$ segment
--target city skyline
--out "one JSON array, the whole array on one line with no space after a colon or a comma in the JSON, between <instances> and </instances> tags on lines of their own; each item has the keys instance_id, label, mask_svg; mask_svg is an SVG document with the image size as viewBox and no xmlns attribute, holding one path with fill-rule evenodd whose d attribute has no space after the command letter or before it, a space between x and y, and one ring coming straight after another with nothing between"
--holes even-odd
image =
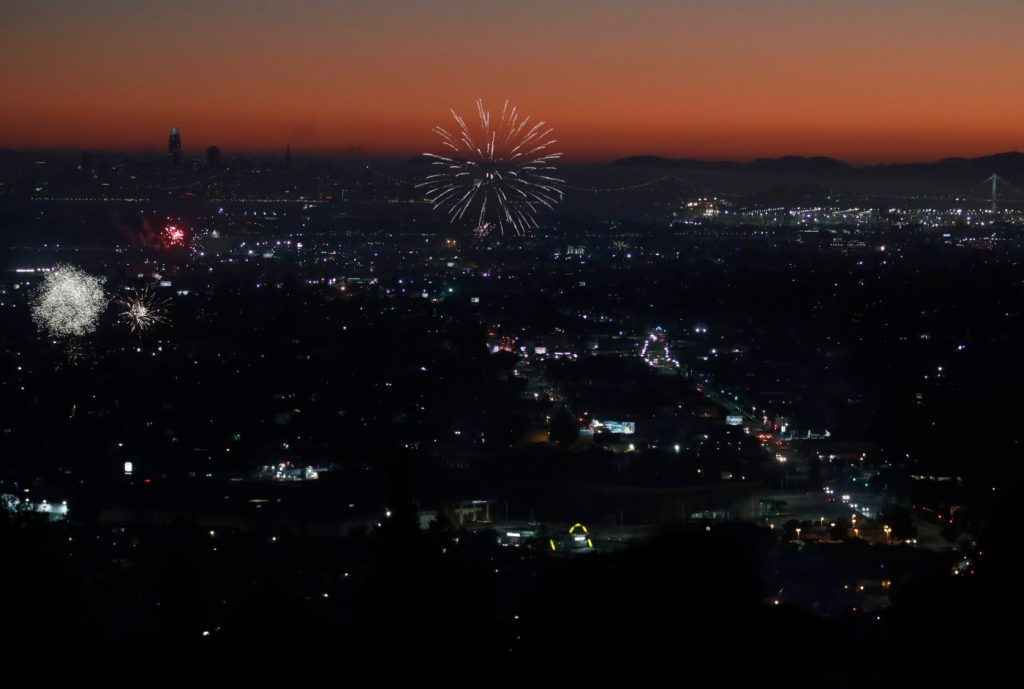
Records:
<instances>
[{"instance_id":1,"label":"city skyline","mask_svg":"<svg viewBox=\"0 0 1024 689\"><path fill-rule=\"evenodd\" d=\"M953 156L971 157L1024 148L1024 97L1008 87L1004 69L1022 56L1012 28L1024 21L1024 7L1000 0L979 8L963 1L867 3L851 7L809 2L642 3L627 10L608 2L568 3L551 8L531 1L508 6L485 3L256 3L180 4L98 2L86 7L54 0L40 3L14 3L5 9L0 71L7 86L0 99L0 148L160 151L170 127L181 127L186 149L267 152L291 146L300 153L335 154L358 149L369 155L402 156L435 149L432 127L446 119L449 108L468 110L479 96L494 108L507 99L553 125L567 160L597 161L632 155L741 160L782 155L822 155L858 163L924 161Z\"/></svg>"},{"instance_id":2,"label":"city skyline","mask_svg":"<svg viewBox=\"0 0 1024 689\"><path fill-rule=\"evenodd\" d=\"M614 156L579 155L567 154L563 156L564 162L577 165L600 165L609 163L632 162L643 165L644 159L661 160L670 163L712 165L716 164L731 165L755 164L762 161L791 159L828 160L866 170L891 165L895 167L940 164L948 160L981 160L1024 153L1024 147L995 150L982 150L967 154L936 155L903 159L859 159L813 153L795 153L782 150L764 155L713 156L660 154L640 151ZM214 141L192 141L181 134L185 127L170 127L156 133L157 144L150 142L130 147L90 147L86 146L46 147L0 147L0 152L33 153L48 155L69 155L90 154L153 157L164 157L173 162L182 162L185 157L211 164L210 152L215 150L217 165L225 147ZM432 152L416 150L369 150L360 145L356 145L335 149L303 149L285 141L279 145L251 146L226 150L226 157L230 160L233 156L290 159L293 152L308 159L371 159L396 162L413 162ZM178 160L174 161L168 146L169 131L177 132L179 139Z\"/></svg>"}]
</instances>

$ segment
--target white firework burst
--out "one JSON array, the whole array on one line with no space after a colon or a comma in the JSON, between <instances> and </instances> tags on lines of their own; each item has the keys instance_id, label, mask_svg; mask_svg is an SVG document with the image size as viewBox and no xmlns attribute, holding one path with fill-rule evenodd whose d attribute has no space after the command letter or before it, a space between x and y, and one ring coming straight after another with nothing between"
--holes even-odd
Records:
<instances>
[{"instance_id":1,"label":"white firework burst","mask_svg":"<svg viewBox=\"0 0 1024 689\"><path fill-rule=\"evenodd\" d=\"M85 335L95 330L97 319L107 305L107 297L102 286L105 278L92 275L72 266L63 265L55 268L47 275L32 297L31 311L33 320L39 328L56 337L65 338Z\"/></svg>"},{"instance_id":2,"label":"white firework burst","mask_svg":"<svg viewBox=\"0 0 1024 689\"><path fill-rule=\"evenodd\" d=\"M118 319L130 328L133 333L141 333L158 324L167 322L166 311L166 301L154 294L148 289L142 290L131 290L127 296L120 296L115 300L120 309Z\"/></svg>"},{"instance_id":3,"label":"white firework burst","mask_svg":"<svg viewBox=\"0 0 1024 689\"><path fill-rule=\"evenodd\" d=\"M552 137L554 130L542 121L534 123L506 101L498 118L494 119L481 100L476 100L478 123L473 127L454 110L450 111L456 126L452 131L439 126L432 130L441 136L443 146L449 150L443 155L427 153L438 170L417 187L425 189L426 200L436 209L445 208L452 223L476 222L475 234L479 237L488 236L495 228L503 236L507 231L520 236L537 226L535 215L540 208L551 208L562 199L564 181L553 176L556 169L553 164L562 154L550 149L557 141Z\"/></svg>"}]
</instances>

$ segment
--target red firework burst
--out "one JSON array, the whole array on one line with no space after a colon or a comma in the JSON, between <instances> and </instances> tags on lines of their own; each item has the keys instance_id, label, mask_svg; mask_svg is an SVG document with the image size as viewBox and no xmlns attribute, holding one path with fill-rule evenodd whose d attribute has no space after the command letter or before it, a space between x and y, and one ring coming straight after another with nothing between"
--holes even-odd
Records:
<instances>
[{"instance_id":1,"label":"red firework burst","mask_svg":"<svg viewBox=\"0 0 1024 689\"><path fill-rule=\"evenodd\" d=\"M185 247L186 234L184 230L174 225L168 225L163 230L161 234L161 243L167 248Z\"/></svg>"}]
</instances>

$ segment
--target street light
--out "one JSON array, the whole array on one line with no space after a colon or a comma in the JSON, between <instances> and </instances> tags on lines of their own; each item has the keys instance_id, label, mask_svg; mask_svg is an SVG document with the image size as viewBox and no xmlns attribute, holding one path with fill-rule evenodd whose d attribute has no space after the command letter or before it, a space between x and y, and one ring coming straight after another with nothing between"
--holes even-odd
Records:
<instances>
[{"instance_id":1,"label":"street light","mask_svg":"<svg viewBox=\"0 0 1024 689\"><path fill-rule=\"evenodd\" d=\"M889 525L883 525L883 530L885 534L887 543L889 542L892 529Z\"/></svg>"},{"instance_id":2,"label":"street light","mask_svg":"<svg viewBox=\"0 0 1024 689\"><path fill-rule=\"evenodd\" d=\"M801 528L799 527L797 527L795 531L796 531L796 536L798 541L800 538Z\"/></svg>"}]
</instances>

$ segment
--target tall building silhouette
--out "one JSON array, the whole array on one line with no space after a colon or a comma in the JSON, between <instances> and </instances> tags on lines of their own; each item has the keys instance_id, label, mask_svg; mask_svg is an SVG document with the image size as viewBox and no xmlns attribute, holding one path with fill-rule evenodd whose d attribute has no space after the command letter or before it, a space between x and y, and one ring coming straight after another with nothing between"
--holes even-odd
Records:
<instances>
[{"instance_id":1,"label":"tall building silhouette","mask_svg":"<svg viewBox=\"0 0 1024 689\"><path fill-rule=\"evenodd\" d=\"M170 129L168 148L168 154L170 162L176 164L180 162L182 157L181 136L177 127Z\"/></svg>"},{"instance_id":2,"label":"tall building silhouette","mask_svg":"<svg viewBox=\"0 0 1024 689\"><path fill-rule=\"evenodd\" d=\"M206 162L209 167L220 167L221 157L221 152L218 146L209 146L206 151Z\"/></svg>"}]
</instances>

